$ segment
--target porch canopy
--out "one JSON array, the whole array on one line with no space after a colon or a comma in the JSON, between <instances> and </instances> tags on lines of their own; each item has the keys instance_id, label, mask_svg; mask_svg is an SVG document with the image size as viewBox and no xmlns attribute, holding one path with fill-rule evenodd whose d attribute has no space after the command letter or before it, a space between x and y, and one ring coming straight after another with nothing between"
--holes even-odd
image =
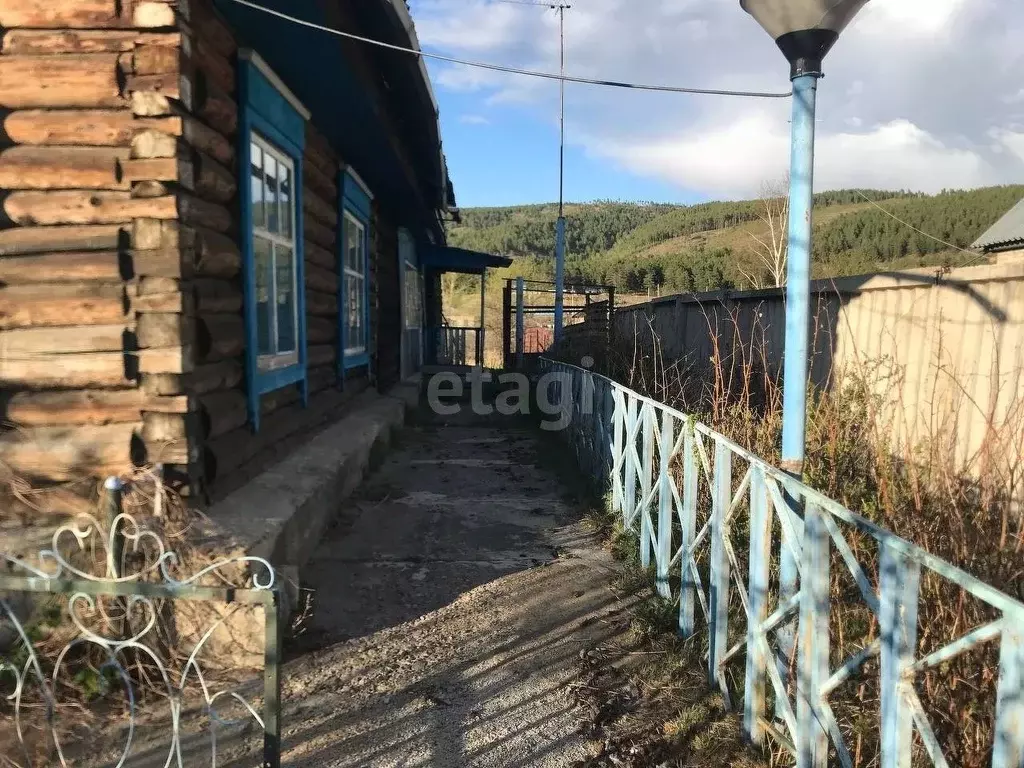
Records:
<instances>
[{"instance_id":1,"label":"porch canopy","mask_svg":"<svg viewBox=\"0 0 1024 768\"><path fill-rule=\"evenodd\" d=\"M441 272L454 272L466 274L483 274L486 269L509 267L513 259L471 250L447 246L440 246L427 243L421 243L418 249L418 253L421 266Z\"/></svg>"}]
</instances>

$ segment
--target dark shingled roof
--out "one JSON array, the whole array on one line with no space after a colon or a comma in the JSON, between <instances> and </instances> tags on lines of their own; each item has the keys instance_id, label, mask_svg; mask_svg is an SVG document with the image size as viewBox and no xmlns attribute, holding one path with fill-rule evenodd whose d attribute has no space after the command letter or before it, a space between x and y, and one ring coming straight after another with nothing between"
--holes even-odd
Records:
<instances>
[{"instance_id":1,"label":"dark shingled roof","mask_svg":"<svg viewBox=\"0 0 1024 768\"><path fill-rule=\"evenodd\" d=\"M990 228L976 240L972 247L986 251L1004 250L1009 248L1024 247L1024 199L1022 199Z\"/></svg>"}]
</instances>

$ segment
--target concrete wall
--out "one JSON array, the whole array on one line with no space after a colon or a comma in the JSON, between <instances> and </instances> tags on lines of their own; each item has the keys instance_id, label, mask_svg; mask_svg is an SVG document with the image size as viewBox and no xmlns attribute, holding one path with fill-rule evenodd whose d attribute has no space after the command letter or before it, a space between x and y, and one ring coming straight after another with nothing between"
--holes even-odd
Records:
<instances>
[{"instance_id":1,"label":"concrete wall","mask_svg":"<svg viewBox=\"0 0 1024 768\"><path fill-rule=\"evenodd\" d=\"M818 387L834 387L845 377L858 373L869 381L884 406L880 416L899 448L913 447L929 437L947 440L955 462L983 472L991 469L992 455L998 454L1004 471L1008 462L1015 467L1024 447L1024 384L1021 374L1024 363L1024 252L1001 254L995 264L960 269L944 274L926 269L813 282L812 286L813 346L812 379ZM652 351L656 335L662 361L679 360L696 370L706 366L719 344L721 356L737 365L752 355L776 376L782 366L785 322L784 290L776 289L750 292L715 293L669 297L616 312L616 334L620 351Z\"/></svg>"}]
</instances>

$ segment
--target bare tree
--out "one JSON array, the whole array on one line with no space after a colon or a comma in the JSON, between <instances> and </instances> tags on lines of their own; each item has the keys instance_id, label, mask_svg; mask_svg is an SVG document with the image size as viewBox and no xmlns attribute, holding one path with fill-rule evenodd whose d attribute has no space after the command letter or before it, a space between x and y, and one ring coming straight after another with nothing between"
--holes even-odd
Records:
<instances>
[{"instance_id":1,"label":"bare tree","mask_svg":"<svg viewBox=\"0 0 1024 768\"><path fill-rule=\"evenodd\" d=\"M763 182L758 200L758 220L767 227L767 233L760 235L749 230L745 231L751 239L750 250L757 257L760 267L755 274L749 274L741 268L741 272L754 288L781 287L786 283L788 249L789 181L788 174L783 179L773 182Z\"/></svg>"}]
</instances>

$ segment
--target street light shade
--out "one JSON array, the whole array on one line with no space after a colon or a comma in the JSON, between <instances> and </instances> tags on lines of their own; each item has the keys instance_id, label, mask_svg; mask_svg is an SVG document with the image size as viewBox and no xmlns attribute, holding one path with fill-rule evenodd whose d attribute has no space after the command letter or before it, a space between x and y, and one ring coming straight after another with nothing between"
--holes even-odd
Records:
<instances>
[{"instance_id":1,"label":"street light shade","mask_svg":"<svg viewBox=\"0 0 1024 768\"><path fill-rule=\"evenodd\" d=\"M770 34L791 64L793 78L806 74L820 74L822 61L842 32L868 0L740 0L741 7L750 14Z\"/></svg>"}]
</instances>

